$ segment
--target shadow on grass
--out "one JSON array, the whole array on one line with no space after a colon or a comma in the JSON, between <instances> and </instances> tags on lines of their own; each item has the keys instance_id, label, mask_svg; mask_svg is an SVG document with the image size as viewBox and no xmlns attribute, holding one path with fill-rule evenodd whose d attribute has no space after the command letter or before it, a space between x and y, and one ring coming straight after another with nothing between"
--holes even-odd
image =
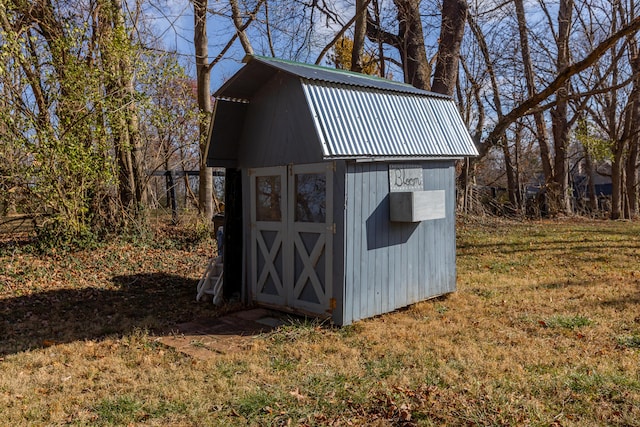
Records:
<instances>
[{"instance_id":1,"label":"shadow on grass","mask_svg":"<svg viewBox=\"0 0 640 427\"><path fill-rule=\"evenodd\" d=\"M627 310L631 309L635 310L638 315L635 319L636 322L640 323L640 311L636 310L640 307L640 291L637 295L633 296L623 296L619 298L614 298L600 302L600 305L613 308L616 310Z\"/></svg>"},{"instance_id":2,"label":"shadow on grass","mask_svg":"<svg viewBox=\"0 0 640 427\"><path fill-rule=\"evenodd\" d=\"M558 290L572 288L580 289L585 288L595 287L601 284L597 281L589 280L566 280L562 281L561 280L557 281L553 281L546 283L533 285L531 289L537 290L541 289L546 290Z\"/></svg>"},{"instance_id":3,"label":"shadow on grass","mask_svg":"<svg viewBox=\"0 0 640 427\"><path fill-rule=\"evenodd\" d=\"M550 240L546 241L542 240L538 241L531 239L526 241L513 243L473 243L461 242L456 246L462 255L484 254L488 251L499 252L505 255L523 253L549 252L570 253L575 254L614 250L636 250L640 249L640 243L613 241L602 241L594 239L589 240L585 239L579 241L571 240ZM535 246L531 246L529 242L536 242Z\"/></svg>"},{"instance_id":4,"label":"shadow on grass","mask_svg":"<svg viewBox=\"0 0 640 427\"><path fill-rule=\"evenodd\" d=\"M116 276L111 279L115 287L111 286L107 289L91 288L55 290L0 300L0 356L56 344L84 340L98 339L111 335L122 335L137 329L145 329L157 334L169 331L174 325L205 316L214 317L218 311L209 303L195 301L197 281L180 276L161 273L149 273L124 276Z\"/></svg>"}]
</instances>

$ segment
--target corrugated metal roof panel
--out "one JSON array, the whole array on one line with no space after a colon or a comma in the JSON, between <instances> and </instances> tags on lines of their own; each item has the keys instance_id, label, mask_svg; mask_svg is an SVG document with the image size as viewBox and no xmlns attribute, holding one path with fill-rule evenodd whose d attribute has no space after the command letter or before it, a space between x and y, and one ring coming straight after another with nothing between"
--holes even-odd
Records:
<instances>
[{"instance_id":1,"label":"corrugated metal roof panel","mask_svg":"<svg viewBox=\"0 0 640 427\"><path fill-rule=\"evenodd\" d=\"M326 157L354 158L361 157L447 157L476 156L478 152L452 100L448 97L432 96L429 92L411 93L386 92L377 88L355 87L333 82L303 79L303 86Z\"/></svg>"}]
</instances>

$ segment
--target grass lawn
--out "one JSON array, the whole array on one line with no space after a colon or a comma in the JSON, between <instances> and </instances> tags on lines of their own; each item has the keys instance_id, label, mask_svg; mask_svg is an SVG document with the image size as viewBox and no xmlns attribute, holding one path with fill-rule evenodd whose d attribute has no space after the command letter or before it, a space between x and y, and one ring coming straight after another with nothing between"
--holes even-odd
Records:
<instances>
[{"instance_id":1,"label":"grass lawn","mask_svg":"<svg viewBox=\"0 0 640 427\"><path fill-rule=\"evenodd\" d=\"M29 246L6 238L0 245L0 425L425 425L640 426L640 223L570 220L523 223L493 221L461 223L458 227L458 291L450 296L417 304L406 309L338 329L312 321L300 321L255 338L245 351L204 360L192 359L158 344L156 337L178 323L216 312L209 304L194 302L196 283L212 250L212 243L191 240L188 232L161 233L154 240L113 243L83 252L40 254L28 251Z\"/></svg>"}]
</instances>

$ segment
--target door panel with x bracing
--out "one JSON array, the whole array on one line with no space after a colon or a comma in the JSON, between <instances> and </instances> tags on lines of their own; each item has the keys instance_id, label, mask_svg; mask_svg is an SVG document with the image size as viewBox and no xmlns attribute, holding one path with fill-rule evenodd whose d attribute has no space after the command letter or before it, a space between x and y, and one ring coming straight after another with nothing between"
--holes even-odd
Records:
<instances>
[{"instance_id":1,"label":"door panel with x bracing","mask_svg":"<svg viewBox=\"0 0 640 427\"><path fill-rule=\"evenodd\" d=\"M332 263L331 252L333 233L333 216L332 205L333 173L332 164L299 165L292 166L289 182L288 200L289 238L293 247L292 258L292 298L290 304L294 307L317 313L323 313L329 309L331 294Z\"/></svg>"},{"instance_id":2,"label":"door panel with x bracing","mask_svg":"<svg viewBox=\"0 0 640 427\"><path fill-rule=\"evenodd\" d=\"M283 243L283 239L285 232L285 222L286 212L285 208L286 186L286 167L274 167L250 171L251 217L251 257L252 261L251 278L253 293L257 301L280 305L285 304L287 299L283 281L285 274L285 257Z\"/></svg>"},{"instance_id":3,"label":"door panel with x bracing","mask_svg":"<svg viewBox=\"0 0 640 427\"><path fill-rule=\"evenodd\" d=\"M257 169L250 170L252 205L251 209L252 225L251 241L252 259L252 282L255 299L260 302L284 305L320 314L326 313L330 306L332 267L331 249L333 234L332 197L333 175L332 164L319 164Z\"/></svg>"}]
</instances>

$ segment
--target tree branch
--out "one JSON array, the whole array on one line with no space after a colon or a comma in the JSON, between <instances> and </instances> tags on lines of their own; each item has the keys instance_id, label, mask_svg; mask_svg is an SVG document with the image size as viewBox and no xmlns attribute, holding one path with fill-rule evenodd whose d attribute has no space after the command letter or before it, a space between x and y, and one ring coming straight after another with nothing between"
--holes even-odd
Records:
<instances>
[{"instance_id":1,"label":"tree branch","mask_svg":"<svg viewBox=\"0 0 640 427\"><path fill-rule=\"evenodd\" d=\"M241 34L245 34L244 32L255 19L255 17L261 6L265 0L260 0L256 5L256 6L249 15L249 19L244 23L239 26L236 25L235 19L235 12L234 15L234 24L236 27L236 31L229 41L225 45L216 57L206 66L206 70L209 71L223 58L226 53L232 46L235 41ZM239 10L238 12L238 19L239 17ZM237 8L237 2L236 5ZM244 49L244 43L243 46Z\"/></svg>"},{"instance_id":2,"label":"tree branch","mask_svg":"<svg viewBox=\"0 0 640 427\"><path fill-rule=\"evenodd\" d=\"M323 49L318 56L315 62L316 65L320 64L323 58L326 54L335 44L343 35L346 31L355 21L359 15L365 11L367 7L371 0L365 0L362 5L356 12L352 18L348 21L334 37Z\"/></svg>"},{"instance_id":3,"label":"tree branch","mask_svg":"<svg viewBox=\"0 0 640 427\"><path fill-rule=\"evenodd\" d=\"M503 117L489 134L481 146L479 150L483 156L491 146L495 146L499 141L504 131L518 118L532 113L532 109L550 96L563 86L571 77L579 73L593 65L596 61L620 39L631 35L640 30L640 17L637 17L624 27L603 41L588 55L583 59L563 69L551 83L544 89L526 100Z\"/></svg>"}]
</instances>

